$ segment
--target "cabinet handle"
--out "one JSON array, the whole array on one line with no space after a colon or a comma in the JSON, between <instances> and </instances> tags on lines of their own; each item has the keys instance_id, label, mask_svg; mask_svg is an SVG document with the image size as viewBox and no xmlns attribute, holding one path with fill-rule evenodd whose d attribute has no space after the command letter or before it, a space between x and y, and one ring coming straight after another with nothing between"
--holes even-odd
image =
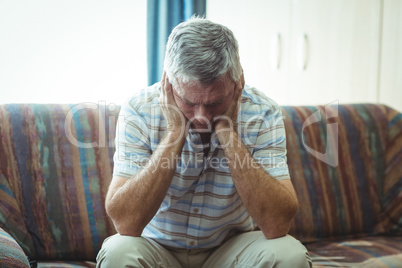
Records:
<instances>
[{"instance_id":1,"label":"cabinet handle","mask_svg":"<svg viewBox=\"0 0 402 268\"><path fill-rule=\"evenodd\" d=\"M302 71L306 70L307 66L308 50L308 39L306 34L304 33L300 36L299 43L299 50L300 48L299 55L299 62L298 67L299 65L299 70Z\"/></svg>"},{"instance_id":2,"label":"cabinet handle","mask_svg":"<svg viewBox=\"0 0 402 268\"><path fill-rule=\"evenodd\" d=\"M279 33L277 33L273 35L271 42L271 66L273 70L279 70L280 66L281 56L281 38Z\"/></svg>"}]
</instances>

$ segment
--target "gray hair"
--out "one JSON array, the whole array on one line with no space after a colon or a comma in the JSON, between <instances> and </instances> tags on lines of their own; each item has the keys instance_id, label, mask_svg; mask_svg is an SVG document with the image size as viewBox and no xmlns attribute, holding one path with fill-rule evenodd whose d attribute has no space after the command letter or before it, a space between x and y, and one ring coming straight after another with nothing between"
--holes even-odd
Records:
<instances>
[{"instance_id":1,"label":"gray hair","mask_svg":"<svg viewBox=\"0 0 402 268\"><path fill-rule=\"evenodd\" d=\"M209 85L222 76L227 73L233 81L237 81L241 78L242 70L239 54L238 43L232 31L225 26L200 18L191 18L190 20L181 23L175 27L169 37L166 50L164 68L171 84L175 85L177 79L185 83L192 82L199 82L203 85Z\"/></svg>"}]
</instances>

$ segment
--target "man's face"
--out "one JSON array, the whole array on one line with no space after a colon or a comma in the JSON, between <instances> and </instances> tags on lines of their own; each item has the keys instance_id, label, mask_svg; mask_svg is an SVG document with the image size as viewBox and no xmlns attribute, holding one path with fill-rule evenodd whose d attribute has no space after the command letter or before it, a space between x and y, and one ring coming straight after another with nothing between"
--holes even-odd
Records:
<instances>
[{"instance_id":1,"label":"man's face","mask_svg":"<svg viewBox=\"0 0 402 268\"><path fill-rule=\"evenodd\" d=\"M223 114L228 108L233 98L235 83L226 76L222 79L218 79L211 85L205 87L198 84L184 83L177 81L176 85L173 89L174 98L178 107L184 115L193 125L195 129L201 130L212 129L213 119L214 118Z\"/></svg>"}]
</instances>

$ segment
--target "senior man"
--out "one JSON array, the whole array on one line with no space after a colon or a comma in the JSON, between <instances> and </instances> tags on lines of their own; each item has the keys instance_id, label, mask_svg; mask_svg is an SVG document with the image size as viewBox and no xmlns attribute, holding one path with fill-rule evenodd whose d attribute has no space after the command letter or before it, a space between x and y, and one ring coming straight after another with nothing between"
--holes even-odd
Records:
<instances>
[{"instance_id":1,"label":"senior man","mask_svg":"<svg viewBox=\"0 0 402 268\"><path fill-rule=\"evenodd\" d=\"M287 234L292 219L298 209L298 201L290 179L286 159L286 143L284 126L280 109L276 103L256 89L245 85L236 39L228 28L205 19L194 18L177 26L170 35L167 46L164 65L164 73L161 82L146 88L126 102L121 109L116 137L116 148L113 177L106 199L106 209L119 233L105 240L97 258L97 267L294 267L310 267L311 263L306 248L297 240Z\"/></svg>"}]
</instances>

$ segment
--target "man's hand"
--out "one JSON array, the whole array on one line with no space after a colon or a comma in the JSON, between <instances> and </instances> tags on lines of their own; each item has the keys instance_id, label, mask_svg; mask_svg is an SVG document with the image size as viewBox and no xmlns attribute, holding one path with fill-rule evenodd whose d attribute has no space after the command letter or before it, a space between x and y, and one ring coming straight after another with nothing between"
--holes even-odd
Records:
<instances>
[{"instance_id":1,"label":"man's hand","mask_svg":"<svg viewBox=\"0 0 402 268\"><path fill-rule=\"evenodd\" d=\"M232 103L221 118L217 120L215 126L216 134L223 149L228 165L233 182L239 195L249 214L265 235L269 239L277 238L286 235L289 230L291 221L296 213L298 206L297 197L290 180L286 179L279 181L266 172L255 159L238 134L236 124L241 102L241 94L244 87L244 77L242 73L241 79L236 82Z\"/></svg>"},{"instance_id":2,"label":"man's hand","mask_svg":"<svg viewBox=\"0 0 402 268\"><path fill-rule=\"evenodd\" d=\"M223 115L218 118L215 124L215 130L231 129L236 131L237 127L237 119L241 103L241 97L242 93L245 83L244 77L244 73L242 71L242 74L240 78L235 84L234 93L231 104L230 105Z\"/></svg>"},{"instance_id":3,"label":"man's hand","mask_svg":"<svg viewBox=\"0 0 402 268\"><path fill-rule=\"evenodd\" d=\"M180 130L185 130L186 126L186 119L177 106L172 93L172 86L164 73L161 83L161 93L159 101L164 115L167 122L167 130L157 147L152 153L146 165L136 174L130 178L114 176L110 185L106 199L106 210L113 222L118 232L122 235L132 236L136 237L141 236L144 228L151 220L157 212L168 190L176 170L177 161L180 157L185 142L186 134Z\"/></svg>"},{"instance_id":4,"label":"man's hand","mask_svg":"<svg viewBox=\"0 0 402 268\"><path fill-rule=\"evenodd\" d=\"M182 133L183 136L186 133L187 119L180 110L177 105L174 98L172 85L169 81L165 71L161 81L161 94L159 100L163 113L167 123L167 131L169 132Z\"/></svg>"}]
</instances>

